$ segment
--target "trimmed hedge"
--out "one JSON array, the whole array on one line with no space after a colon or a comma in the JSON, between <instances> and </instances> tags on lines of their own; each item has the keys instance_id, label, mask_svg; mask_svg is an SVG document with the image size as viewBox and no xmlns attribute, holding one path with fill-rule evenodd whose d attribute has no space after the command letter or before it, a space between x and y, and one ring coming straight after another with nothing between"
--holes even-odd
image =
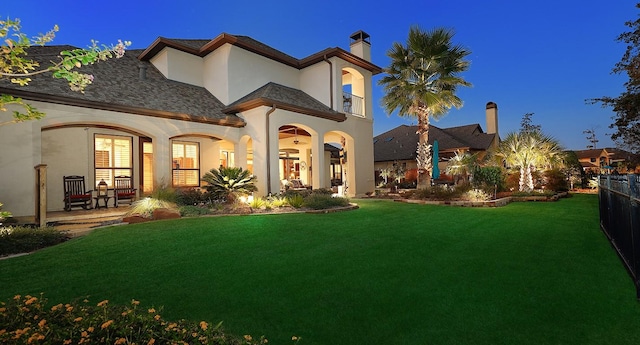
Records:
<instances>
[{"instance_id":1,"label":"trimmed hedge","mask_svg":"<svg viewBox=\"0 0 640 345\"><path fill-rule=\"evenodd\" d=\"M14 226L0 227L0 256L29 252L67 241L70 237L64 232L58 231L52 227L36 228L24 226Z\"/></svg>"}]
</instances>

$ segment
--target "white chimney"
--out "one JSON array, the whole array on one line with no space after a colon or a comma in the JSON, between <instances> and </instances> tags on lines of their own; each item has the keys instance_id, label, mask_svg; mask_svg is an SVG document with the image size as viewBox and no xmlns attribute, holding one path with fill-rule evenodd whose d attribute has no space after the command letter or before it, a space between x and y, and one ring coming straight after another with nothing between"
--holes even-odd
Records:
<instances>
[{"instance_id":1,"label":"white chimney","mask_svg":"<svg viewBox=\"0 0 640 345\"><path fill-rule=\"evenodd\" d=\"M354 33L350 36L350 51L352 54L370 62L371 60L371 45L369 39L370 36L366 33L360 30Z\"/></svg>"}]
</instances>

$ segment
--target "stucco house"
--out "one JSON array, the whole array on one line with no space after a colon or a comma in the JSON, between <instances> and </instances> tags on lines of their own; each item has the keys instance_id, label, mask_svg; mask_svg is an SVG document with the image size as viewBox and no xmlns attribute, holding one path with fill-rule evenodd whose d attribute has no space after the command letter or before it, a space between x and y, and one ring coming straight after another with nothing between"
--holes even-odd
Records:
<instances>
[{"instance_id":1,"label":"stucco house","mask_svg":"<svg viewBox=\"0 0 640 345\"><path fill-rule=\"evenodd\" d=\"M500 140L498 129L498 111L497 104L493 102L487 102L485 114L487 131L485 132L479 123L447 128L440 128L432 124L429 128L429 142L432 146L438 140L438 166L441 172L445 171L448 159L454 156L456 151L467 152L474 154L478 154L479 158L483 157L489 149L498 145ZM418 126L402 125L374 137L374 169L378 175L381 170L399 168L403 171L408 172L415 171L417 167L416 158L416 150L419 139L417 132Z\"/></svg>"},{"instance_id":2,"label":"stucco house","mask_svg":"<svg viewBox=\"0 0 640 345\"><path fill-rule=\"evenodd\" d=\"M223 33L213 39L172 39L160 37L144 50L127 50L124 57L83 67L82 72L95 75L95 82L82 93L70 91L65 81L37 75L28 86L22 87L0 80L0 93L21 97L47 115L41 120L0 126L0 202L16 216L31 216L44 203L47 211L63 210L63 175L84 175L90 189L103 180L112 187L114 176L123 175L131 176L140 195L147 194L162 184L177 187L199 187L201 176L212 168L235 166L250 170L257 178L258 195L279 193L282 179L295 178L314 188L328 188L338 175L347 196L360 196L373 191L373 135L372 76L381 72L381 68L371 62L369 34L359 31L350 36L350 49L328 48L299 60L249 37ZM74 48L69 46L46 46L29 48L29 56L46 64L55 58L59 51ZM334 160L325 144L348 154L349 160ZM0 112L0 121L10 119L10 112Z\"/></svg>"},{"instance_id":3,"label":"stucco house","mask_svg":"<svg viewBox=\"0 0 640 345\"><path fill-rule=\"evenodd\" d=\"M629 174L640 172L640 165L638 156L630 152L616 148L603 148L599 149L578 150L574 151L586 175L591 176L614 173Z\"/></svg>"}]
</instances>

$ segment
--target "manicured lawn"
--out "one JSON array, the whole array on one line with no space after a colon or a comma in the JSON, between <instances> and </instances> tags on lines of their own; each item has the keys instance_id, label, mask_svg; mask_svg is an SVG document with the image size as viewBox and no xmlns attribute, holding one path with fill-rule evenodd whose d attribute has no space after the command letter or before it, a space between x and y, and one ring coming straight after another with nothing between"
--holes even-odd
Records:
<instances>
[{"instance_id":1,"label":"manicured lawn","mask_svg":"<svg viewBox=\"0 0 640 345\"><path fill-rule=\"evenodd\" d=\"M598 227L597 195L579 195L552 203L514 203L502 208L468 208L405 204L382 200L357 200L360 210L329 214L304 214L220 217L176 220L99 229L89 235L31 255L0 261L0 297L5 300L16 294L38 294L43 291L51 303L66 302L87 296L93 301L127 304L134 298L149 306L165 306L161 314L168 319L223 321L226 329L235 334L265 335L271 344L291 344L291 335L302 336L301 344L640 344L640 305L636 299L633 283Z\"/></svg>"}]
</instances>

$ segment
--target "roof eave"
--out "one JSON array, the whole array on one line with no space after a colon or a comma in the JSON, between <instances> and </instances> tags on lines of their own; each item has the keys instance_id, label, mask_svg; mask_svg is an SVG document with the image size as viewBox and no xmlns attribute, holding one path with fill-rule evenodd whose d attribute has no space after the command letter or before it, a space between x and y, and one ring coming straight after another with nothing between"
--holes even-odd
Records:
<instances>
[{"instance_id":1,"label":"roof eave","mask_svg":"<svg viewBox=\"0 0 640 345\"><path fill-rule=\"evenodd\" d=\"M165 48L169 47L191 54L195 55L199 55L199 51L190 47L179 44L172 40L162 37L158 37L153 43L138 56L139 61L148 61L152 59L156 55Z\"/></svg>"},{"instance_id":2,"label":"roof eave","mask_svg":"<svg viewBox=\"0 0 640 345\"><path fill-rule=\"evenodd\" d=\"M32 92L21 90L0 87L0 94L7 94L33 101L39 101L57 104L82 107L87 108L100 110L120 112L153 117L178 120L201 123L225 126L239 128L246 126L246 122L239 118L233 118L228 116L224 119L217 119L183 113L179 113L167 111L128 106L109 103L89 101L73 98Z\"/></svg>"},{"instance_id":3,"label":"roof eave","mask_svg":"<svg viewBox=\"0 0 640 345\"><path fill-rule=\"evenodd\" d=\"M227 114L233 114L246 111L252 109L262 106L275 106L276 108L290 111L335 121L338 122L342 122L346 120L346 115L342 113L332 113L319 111L294 105L264 98L257 98L249 101L238 104L231 107L224 108L222 111Z\"/></svg>"},{"instance_id":4,"label":"roof eave","mask_svg":"<svg viewBox=\"0 0 640 345\"><path fill-rule=\"evenodd\" d=\"M312 65L331 57L336 57L340 58L345 61L353 64L363 68L372 72L373 76L382 72L382 68L372 63L346 51L344 49L337 47L333 48L327 49L311 55L301 60L299 64L301 66L298 68L304 68Z\"/></svg>"},{"instance_id":5,"label":"roof eave","mask_svg":"<svg viewBox=\"0 0 640 345\"><path fill-rule=\"evenodd\" d=\"M370 62L348 52L338 47L327 49L311 55L301 60L274 55L271 51L266 50L238 39L236 36L226 33L222 33L198 50L180 44L170 39L160 37L153 42L149 47L138 56L138 59L142 61L148 61L165 48L170 47L184 52L202 57L207 55L227 43L289 66L298 69L302 69L317 63L331 57L337 57L370 71L375 75L382 72L382 68Z\"/></svg>"}]
</instances>

